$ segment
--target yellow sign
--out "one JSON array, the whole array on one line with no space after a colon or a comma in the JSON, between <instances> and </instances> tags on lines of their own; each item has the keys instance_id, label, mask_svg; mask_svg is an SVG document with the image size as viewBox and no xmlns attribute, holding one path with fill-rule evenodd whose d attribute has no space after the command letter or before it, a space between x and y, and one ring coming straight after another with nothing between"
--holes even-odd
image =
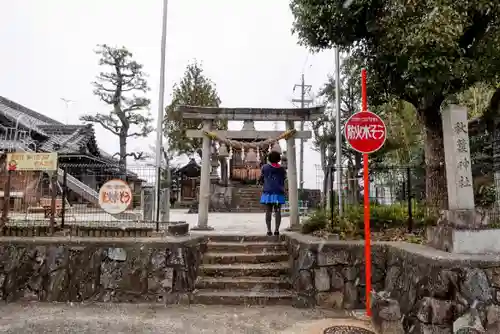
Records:
<instances>
[{"instance_id":1,"label":"yellow sign","mask_svg":"<svg viewBox=\"0 0 500 334\"><path fill-rule=\"evenodd\" d=\"M50 153L42 153L20 152L14 153L7 153L7 170L12 171L56 171L58 167L58 156L56 152Z\"/></svg>"}]
</instances>

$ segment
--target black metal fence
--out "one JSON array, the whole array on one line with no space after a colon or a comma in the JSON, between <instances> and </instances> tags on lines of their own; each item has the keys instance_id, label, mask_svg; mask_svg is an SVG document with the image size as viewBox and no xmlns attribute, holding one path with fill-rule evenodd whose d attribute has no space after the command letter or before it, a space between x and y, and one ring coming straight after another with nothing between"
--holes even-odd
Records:
<instances>
[{"instance_id":1,"label":"black metal fence","mask_svg":"<svg viewBox=\"0 0 500 334\"><path fill-rule=\"evenodd\" d=\"M114 166L106 165L84 165L64 164L60 166L63 176L61 180L61 208L67 204L69 210L63 210L62 215L63 222L71 220L77 220L103 222L123 221L128 222L148 222L153 220L152 207L154 200L154 194L150 185L155 183L156 167L145 165Z\"/></svg>"},{"instance_id":2,"label":"black metal fence","mask_svg":"<svg viewBox=\"0 0 500 334\"><path fill-rule=\"evenodd\" d=\"M98 164L71 164L61 163L57 172L25 171L5 171L4 189L9 188L8 197L3 199L9 203L3 206L2 218L12 224L52 224L63 227L67 225L106 226L131 227L136 225L153 224L156 216L153 210L155 200L154 183L156 172L156 167L147 165L130 165L126 166Z\"/></svg>"},{"instance_id":3,"label":"black metal fence","mask_svg":"<svg viewBox=\"0 0 500 334\"><path fill-rule=\"evenodd\" d=\"M425 167L394 167L380 167L370 168L369 173L369 190L368 195L370 203L375 209L379 208L383 208L384 214L395 217L402 221L407 221L408 229L412 229L415 218L421 219L424 214L425 208L423 204L425 200ZM340 188L342 200L342 207L344 212L361 207L364 201L364 183L363 168L359 169L344 167L340 168L341 182L336 181L338 168L331 166L327 170L327 177L321 180L323 189L329 189L327 196L328 200L323 203L330 206L328 209L332 214L339 211L339 188Z\"/></svg>"}]
</instances>

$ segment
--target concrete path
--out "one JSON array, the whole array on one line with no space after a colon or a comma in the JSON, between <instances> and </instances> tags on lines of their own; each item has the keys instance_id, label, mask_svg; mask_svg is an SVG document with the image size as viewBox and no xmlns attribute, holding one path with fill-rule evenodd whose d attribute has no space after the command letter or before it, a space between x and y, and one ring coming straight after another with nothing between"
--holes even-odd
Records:
<instances>
[{"instance_id":1,"label":"concrete path","mask_svg":"<svg viewBox=\"0 0 500 334\"><path fill-rule=\"evenodd\" d=\"M336 324L344 322L338 319L346 317L346 313L323 310L305 310L282 306L250 307L204 306L161 306L118 304L97 304L91 305L69 304L47 304L32 303L28 304L5 304L0 307L0 333L25 333L79 334L86 333L90 334L99 333L128 334L136 333L189 334L209 333L226 334L259 334L282 333L293 334L306 333L323 334L324 329L331 321ZM308 326L309 322L314 327ZM320 329L319 324L323 324Z\"/></svg>"},{"instance_id":2,"label":"concrete path","mask_svg":"<svg viewBox=\"0 0 500 334\"><path fill-rule=\"evenodd\" d=\"M225 234L257 235L266 233L265 217L265 213L209 213L208 225L213 227L215 230L210 233ZM179 210L172 210L171 217L171 221L178 221L180 220L188 222L192 228L197 225L198 218L198 214L188 214ZM280 230L283 230L289 227L289 217L283 217L280 226ZM274 230L274 216L273 218L272 226Z\"/></svg>"},{"instance_id":3,"label":"concrete path","mask_svg":"<svg viewBox=\"0 0 500 334\"><path fill-rule=\"evenodd\" d=\"M216 229L209 233L224 234L258 235L266 233L265 220L265 213L209 213L209 220L208 225ZM86 213L81 215L75 214L72 218L66 220L66 225L77 224L83 224L99 226L148 226L155 227L155 224L149 223L127 222L108 219L113 217L100 211L96 211L96 214ZM198 221L198 214L188 214L186 209L172 209L170 217L170 221L187 221L191 227L196 226ZM38 220L36 224L42 224L43 220L43 215L38 215L33 214L27 216L11 214L12 225L30 225L30 223L25 223L24 219ZM279 230L283 230L289 227L289 217L283 217ZM45 225L49 224L48 220L45 220ZM274 228L274 220L273 222L273 230Z\"/></svg>"}]
</instances>

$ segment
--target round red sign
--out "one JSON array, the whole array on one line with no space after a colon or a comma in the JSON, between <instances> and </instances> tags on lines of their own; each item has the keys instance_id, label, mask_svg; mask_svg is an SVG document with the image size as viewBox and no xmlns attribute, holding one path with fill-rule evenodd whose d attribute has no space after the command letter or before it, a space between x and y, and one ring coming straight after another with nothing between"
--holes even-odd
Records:
<instances>
[{"instance_id":1,"label":"round red sign","mask_svg":"<svg viewBox=\"0 0 500 334\"><path fill-rule=\"evenodd\" d=\"M375 152L383 146L386 139L386 126L382 119L377 115L371 112L366 111L357 113L351 116L346 123L344 129L344 133L348 143L356 151L366 154Z\"/></svg>"}]
</instances>

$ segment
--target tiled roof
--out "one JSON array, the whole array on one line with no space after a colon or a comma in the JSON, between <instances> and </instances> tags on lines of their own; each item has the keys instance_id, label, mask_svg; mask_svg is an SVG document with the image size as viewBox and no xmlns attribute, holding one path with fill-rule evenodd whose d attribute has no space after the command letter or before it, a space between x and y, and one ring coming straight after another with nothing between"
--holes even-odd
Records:
<instances>
[{"instance_id":1,"label":"tiled roof","mask_svg":"<svg viewBox=\"0 0 500 334\"><path fill-rule=\"evenodd\" d=\"M67 125L23 106L6 98L0 96L0 114L2 114L14 123L18 122L24 128L30 129L47 138L39 144L38 149L45 151L57 151L61 153L73 153L80 152L81 147L86 145L89 140L95 141L94 133L92 125Z\"/></svg>"},{"instance_id":2,"label":"tiled roof","mask_svg":"<svg viewBox=\"0 0 500 334\"><path fill-rule=\"evenodd\" d=\"M57 151L61 153L68 153L79 152L81 148L87 145L88 141L95 134L91 125L45 125L39 127L49 135L49 137L40 147L41 150L48 151Z\"/></svg>"},{"instance_id":3,"label":"tiled roof","mask_svg":"<svg viewBox=\"0 0 500 334\"><path fill-rule=\"evenodd\" d=\"M45 116L21 105L5 98L0 96L0 112L8 118L13 122L17 122L23 126L30 129L35 131L43 135L47 135L44 131L40 129L40 126L52 124L55 125L63 125L63 124L55 120Z\"/></svg>"},{"instance_id":4,"label":"tiled roof","mask_svg":"<svg viewBox=\"0 0 500 334\"><path fill-rule=\"evenodd\" d=\"M36 132L46 139L38 143L38 150L63 153L69 154L74 153L78 153L89 143L96 149L96 155L103 160L109 162L110 165L118 163L118 160L108 153L98 148L95 139L95 134L92 124L82 125L67 125L34 111L8 99L0 96L0 114L2 114L13 123L18 122L22 127ZM2 144L2 140L0 140L0 147L7 147L9 143ZM137 175L134 173L129 171L130 174Z\"/></svg>"}]
</instances>

